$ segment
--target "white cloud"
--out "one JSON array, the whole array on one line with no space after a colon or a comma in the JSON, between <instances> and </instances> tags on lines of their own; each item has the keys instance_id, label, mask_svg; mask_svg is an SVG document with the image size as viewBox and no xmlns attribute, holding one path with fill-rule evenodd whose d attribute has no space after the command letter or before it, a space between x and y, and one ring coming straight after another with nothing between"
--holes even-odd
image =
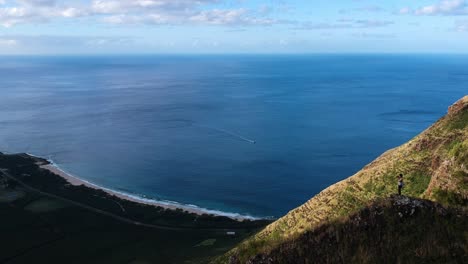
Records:
<instances>
[{"instance_id":1,"label":"white cloud","mask_svg":"<svg viewBox=\"0 0 468 264\"><path fill-rule=\"evenodd\" d=\"M85 15L84 10L76 7L69 7L62 5L58 5L57 1L51 0L17 0L15 5L10 4L5 7L0 7L0 26L7 27L11 27L18 24L31 23L46 22L53 18L64 17L70 18L71 17L76 17Z\"/></svg>"},{"instance_id":2,"label":"white cloud","mask_svg":"<svg viewBox=\"0 0 468 264\"><path fill-rule=\"evenodd\" d=\"M14 46L18 44L18 41L14 39L4 39L0 38L0 46Z\"/></svg>"},{"instance_id":3,"label":"white cloud","mask_svg":"<svg viewBox=\"0 0 468 264\"><path fill-rule=\"evenodd\" d=\"M174 17L162 14L153 13L155 14L147 14L142 16L134 15L113 15L104 17L101 21L112 24L123 24L127 25L132 24L156 24L154 25L163 24L176 24L179 17Z\"/></svg>"},{"instance_id":4,"label":"white cloud","mask_svg":"<svg viewBox=\"0 0 468 264\"><path fill-rule=\"evenodd\" d=\"M334 29L346 29L371 28L386 27L395 23L393 21L385 20L375 20L353 19L340 19L333 23L318 23L306 22L295 28L297 29L308 30Z\"/></svg>"},{"instance_id":5,"label":"white cloud","mask_svg":"<svg viewBox=\"0 0 468 264\"><path fill-rule=\"evenodd\" d=\"M394 24L394 22L393 21L383 20L355 20L354 22L357 26L358 27L370 28L375 27L385 27Z\"/></svg>"},{"instance_id":6,"label":"white cloud","mask_svg":"<svg viewBox=\"0 0 468 264\"><path fill-rule=\"evenodd\" d=\"M192 23L214 25L270 25L278 21L265 17L270 12L264 12L260 15L256 14L247 9L242 8L234 9L220 9L216 8L206 9L198 9L201 5L213 4L219 2L218 0L139 0L132 1L128 0L121 1L108 0L97 0L92 2L92 11L101 14L107 14L108 16L104 17L103 21L116 24L177 24Z\"/></svg>"},{"instance_id":7,"label":"white cloud","mask_svg":"<svg viewBox=\"0 0 468 264\"><path fill-rule=\"evenodd\" d=\"M104 46L111 47L128 45L137 42L138 38L137 37L117 36L113 37L91 36L68 36L46 35L11 35L7 36L0 36L0 45L6 45L13 46L15 45L25 47L25 46L32 47L43 48L70 47L74 48L88 46Z\"/></svg>"},{"instance_id":8,"label":"white cloud","mask_svg":"<svg viewBox=\"0 0 468 264\"><path fill-rule=\"evenodd\" d=\"M22 4L31 6L36 7L54 6L56 3L56 1L54 0L18 0L16 1Z\"/></svg>"},{"instance_id":9,"label":"white cloud","mask_svg":"<svg viewBox=\"0 0 468 264\"><path fill-rule=\"evenodd\" d=\"M411 9L408 7L404 7L405 8L401 8L399 11L400 14L409 14L413 12L412 9Z\"/></svg>"},{"instance_id":10,"label":"white cloud","mask_svg":"<svg viewBox=\"0 0 468 264\"><path fill-rule=\"evenodd\" d=\"M455 24L455 30L458 32L468 32L468 20L463 20L465 21L456 21Z\"/></svg>"},{"instance_id":11,"label":"white cloud","mask_svg":"<svg viewBox=\"0 0 468 264\"><path fill-rule=\"evenodd\" d=\"M249 16L249 13L247 9L241 9L232 9L224 10L216 9L207 11L203 11L189 18L190 21L203 24L224 25L270 25L279 22L274 20L265 18L258 18L253 16Z\"/></svg>"},{"instance_id":12,"label":"white cloud","mask_svg":"<svg viewBox=\"0 0 468 264\"><path fill-rule=\"evenodd\" d=\"M421 7L414 9L407 7L400 9L399 13L402 14L428 15L468 15L468 1L464 0L443 0L434 4Z\"/></svg>"},{"instance_id":13,"label":"white cloud","mask_svg":"<svg viewBox=\"0 0 468 264\"><path fill-rule=\"evenodd\" d=\"M340 13L344 14L348 13L359 12L372 13L381 12L385 11L385 9L379 6L375 5L367 5L369 6L358 7L360 8L347 9L343 9L339 11Z\"/></svg>"},{"instance_id":14,"label":"white cloud","mask_svg":"<svg viewBox=\"0 0 468 264\"><path fill-rule=\"evenodd\" d=\"M80 9L72 7L69 7L58 11L60 16L67 18L71 18L84 16L88 15L88 12L85 10Z\"/></svg>"},{"instance_id":15,"label":"white cloud","mask_svg":"<svg viewBox=\"0 0 468 264\"><path fill-rule=\"evenodd\" d=\"M84 45L91 46L120 46L132 44L134 40L130 38L121 38L115 37L113 38L89 38L88 40L84 39Z\"/></svg>"},{"instance_id":16,"label":"white cloud","mask_svg":"<svg viewBox=\"0 0 468 264\"><path fill-rule=\"evenodd\" d=\"M215 8L216 4L224 2L221 0L93 0L85 3L76 1L42 0L16 0L16 4L5 7L0 7L0 26L9 27L23 23L30 23L45 22L59 18L67 18L92 17L104 23L121 24L168 24L175 25L191 23L214 25L260 25L264 26L282 22L267 17L269 12L258 13L258 11L239 8L223 9Z\"/></svg>"},{"instance_id":17,"label":"white cloud","mask_svg":"<svg viewBox=\"0 0 468 264\"><path fill-rule=\"evenodd\" d=\"M0 25L4 26L5 27L10 27L16 24L31 20L34 16L25 8L21 7L6 7L4 8L0 8Z\"/></svg>"},{"instance_id":18,"label":"white cloud","mask_svg":"<svg viewBox=\"0 0 468 264\"><path fill-rule=\"evenodd\" d=\"M121 2L117 1L93 1L91 8L92 10L93 11L97 13L111 13L122 12L124 6Z\"/></svg>"},{"instance_id":19,"label":"white cloud","mask_svg":"<svg viewBox=\"0 0 468 264\"><path fill-rule=\"evenodd\" d=\"M370 33L366 33L362 32L364 33L358 33L352 34L353 37L365 39L389 39L396 38L396 35L392 34L388 34Z\"/></svg>"},{"instance_id":20,"label":"white cloud","mask_svg":"<svg viewBox=\"0 0 468 264\"><path fill-rule=\"evenodd\" d=\"M126 14L139 11L140 12L144 12L157 10L174 11L178 11L182 10L193 9L198 6L215 3L219 0L93 0L91 5L91 9L93 12L107 14Z\"/></svg>"}]
</instances>

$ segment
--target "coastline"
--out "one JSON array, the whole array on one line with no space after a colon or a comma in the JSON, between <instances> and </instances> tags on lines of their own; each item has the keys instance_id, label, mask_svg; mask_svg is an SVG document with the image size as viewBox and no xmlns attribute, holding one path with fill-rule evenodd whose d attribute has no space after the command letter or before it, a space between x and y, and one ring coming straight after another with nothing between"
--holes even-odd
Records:
<instances>
[{"instance_id":1,"label":"coastline","mask_svg":"<svg viewBox=\"0 0 468 264\"><path fill-rule=\"evenodd\" d=\"M144 198L103 187L79 178L63 170L51 160L47 160L47 164L38 164L41 169L45 169L66 180L70 184L74 186L80 186L82 185L95 190L101 190L111 195L121 199L131 201L136 203L148 205L156 207L160 207L171 210L183 210L184 212L199 215L209 215L225 217L238 221L249 221L262 220L267 218L255 217L251 216L213 210L203 208L193 205L189 205L177 204L176 202L162 201ZM27 153L28 156L43 159L43 158Z\"/></svg>"}]
</instances>

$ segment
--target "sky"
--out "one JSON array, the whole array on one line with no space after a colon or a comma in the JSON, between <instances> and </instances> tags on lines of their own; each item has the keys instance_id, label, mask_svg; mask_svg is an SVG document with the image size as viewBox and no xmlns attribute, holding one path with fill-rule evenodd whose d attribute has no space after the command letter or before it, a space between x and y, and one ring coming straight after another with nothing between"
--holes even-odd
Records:
<instances>
[{"instance_id":1,"label":"sky","mask_svg":"<svg viewBox=\"0 0 468 264\"><path fill-rule=\"evenodd\" d=\"M331 0L327 1L309 0L119 0L0 0L0 54L153 54L258 53L468 53L468 0Z\"/></svg>"}]
</instances>

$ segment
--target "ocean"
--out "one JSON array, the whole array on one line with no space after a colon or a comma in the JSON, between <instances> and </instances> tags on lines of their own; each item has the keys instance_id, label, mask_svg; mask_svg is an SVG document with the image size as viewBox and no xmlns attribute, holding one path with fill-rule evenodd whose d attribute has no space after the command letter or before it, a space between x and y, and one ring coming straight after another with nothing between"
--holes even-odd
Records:
<instances>
[{"instance_id":1,"label":"ocean","mask_svg":"<svg viewBox=\"0 0 468 264\"><path fill-rule=\"evenodd\" d=\"M468 56L455 55L202 55L96 56L0 56L0 152L25 152L48 158L65 171L94 184L144 198L187 204L218 211L261 217L278 217L304 202L328 186L350 176L384 152L405 142L421 132L446 113L447 107L467 93L468 73Z\"/></svg>"}]
</instances>

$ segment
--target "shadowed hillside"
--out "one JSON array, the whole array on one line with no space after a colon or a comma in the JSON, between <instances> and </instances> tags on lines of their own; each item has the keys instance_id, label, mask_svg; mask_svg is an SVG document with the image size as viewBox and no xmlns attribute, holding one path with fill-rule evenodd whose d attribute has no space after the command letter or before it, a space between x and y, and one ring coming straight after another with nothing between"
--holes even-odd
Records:
<instances>
[{"instance_id":1,"label":"shadowed hillside","mask_svg":"<svg viewBox=\"0 0 468 264\"><path fill-rule=\"evenodd\" d=\"M294 239L281 244L267 254L260 254L249 260L248 263L264 264L283 263L381 263L466 263L466 238L464 233L468 227L466 220L467 215L458 210L444 207L439 204L426 200L414 199L403 196L394 195L390 198L378 201L350 216L318 227L312 231L305 232ZM233 258L231 262L235 263L237 259Z\"/></svg>"},{"instance_id":2,"label":"shadowed hillside","mask_svg":"<svg viewBox=\"0 0 468 264\"><path fill-rule=\"evenodd\" d=\"M270 225L253 237L244 242L225 256L216 261L223 262L244 263L253 257L271 253L276 261L265 263L288 263L286 254L282 259L278 252L292 253L295 249L306 248L300 246L302 239L308 240L312 234L324 234L315 228L346 218L354 214L377 199L385 198L396 192L396 176L400 173L405 174L405 187L402 194L412 197L422 198L465 210L467 204L468 192L468 95L449 107L447 115L442 118L429 128L402 146L389 150L354 175L329 187L301 206L293 210L286 215ZM443 254L444 250L437 252L438 248L434 247L434 254ZM281 251L288 245L293 248L289 251ZM372 258L373 253L369 251L369 263ZM431 226L427 225L425 230L430 230ZM390 230L382 229L384 233ZM299 255L305 257L313 257L306 255ZM395 222L381 222L390 224ZM389 241L390 244L398 241ZM404 226L410 228L412 225ZM398 228L391 226L387 228ZM307 263L318 263L313 261Z\"/></svg>"}]
</instances>

